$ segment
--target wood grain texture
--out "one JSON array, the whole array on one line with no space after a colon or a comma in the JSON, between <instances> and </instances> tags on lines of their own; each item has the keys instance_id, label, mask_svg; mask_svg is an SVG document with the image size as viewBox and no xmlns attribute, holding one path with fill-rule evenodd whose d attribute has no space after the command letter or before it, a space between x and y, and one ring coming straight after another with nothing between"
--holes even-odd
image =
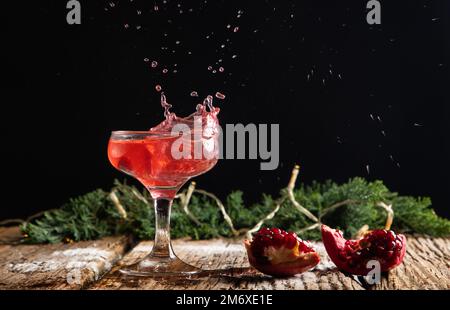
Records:
<instances>
[{"instance_id":1,"label":"wood grain texture","mask_svg":"<svg viewBox=\"0 0 450 310\"><path fill-rule=\"evenodd\" d=\"M353 278L336 271L334 264L329 260L322 243L314 243L322 258L321 263L313 270L294 277L282 279L275 279L257 272L249 266L245 250L241 242L237 242L221 240L210 240L206 241L175 241L173 245L175 251L180 258L190 264L212 272L207 276L189 279L163 279L147 278L141 279L125 278L117 271L122 266L132 264L145 256L151 250L152 242L141 242L107 275L90 287L94 289L186 289L197 290L222 289L241 290L306 289L343 289L360 290L364 288Z\"/></svg>"},{"instance_id":2,"label":"wood grain texture","mask_svg":"<svg viewBox=\"0 0 450 310\"><path fill-rule=\"evenodd\" d=\"M82 289L92 282L97 280L115 264L123 255L127 246L127 237L108 237L94 241L86 241L68 244L36 245L10 245L4 244L0 245L0 289Z\"/></svg>"},{"instance_id":3,"label":"wood grain texture","mask_svg":"<svg viewBox=\"0 0 450 310\"><path fill-rule=\"evenodd\" d=\"M403 263L383 277L380 284L373 286L371 289L450 289L450 239L419 237L409 237L407 241L407 251Z\"/></svg>"},{"instance_id":4,"label":"wood grain texture","mask_svg":"<svg viewBox=\"0 0 450 310\"><path fill-rule=\"evenodd\" d=\"M220 239L203 241L195 241L177 240L173 242L175 251L179 257L187 262L210 272L200 277L188 279L124 278L118 271L121 267L134 263L149 253L153 242L145 241L139 243L126 253L130 241L124 237L110 237L95 241L87 241L69 244L41 245L27 245L15 244L21 236L17 229L0 229L0 242L9 242L0 246L0 289L92 289L96 290L107 289L189 289L194 290L209 289L238 290L242 289L253 290L277 290L290 289L309 290L418 289L450 289L450 239L415 236L408 236L407 251L403 264L382 277L381 283L369 287L363 279L339 272L329 259L321 242L313 243L321 257L321 263L312 270L291 278L277 279L261 274L249 266L245 250L241 241L224 240Z\"/></svg>"}]
</instances>

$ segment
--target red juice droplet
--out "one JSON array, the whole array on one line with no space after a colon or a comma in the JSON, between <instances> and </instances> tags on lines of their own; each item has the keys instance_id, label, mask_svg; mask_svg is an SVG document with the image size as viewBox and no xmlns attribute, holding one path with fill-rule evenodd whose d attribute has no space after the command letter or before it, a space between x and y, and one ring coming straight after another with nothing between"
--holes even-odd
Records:
<instances>
[{"instance_id":1,"label":"red juice droplet","mask_svg":"<svg viewBox=\"0 0 450 310\"><path fill-rule=\"evenodd\" d=\"M219 92L216 92L215 97L219 99L223 99L221 100L225 99L226 96L223 94Z\"/></svg>"}]
</instances>

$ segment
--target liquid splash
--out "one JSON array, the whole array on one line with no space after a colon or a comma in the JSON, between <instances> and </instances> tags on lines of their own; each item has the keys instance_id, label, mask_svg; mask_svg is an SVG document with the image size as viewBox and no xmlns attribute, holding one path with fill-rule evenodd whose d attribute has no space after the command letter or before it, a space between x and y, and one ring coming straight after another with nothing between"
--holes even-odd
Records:
<instances>
[{"instance_id":1,"label":"liquid splash","mask_svg":"<svg viewBox=\"0 0 450 310\"><path fill-rule=\"evenodd\" d=\"M196 107L196 111L187 117L178 117L175 113L170 111L172 105L167 100L167 98L163 91L161 91L161 105L164 110L164 121L149 130L152 132L163 133L170 133L175 126L181 124L187 125L192 130L196 130L195 122L201 120L202 137L213 135L219 133L219 122L217 116L220 111L220 108L213 106L213 96L209 95L200 103Z\"/></svg>"}]
</instances>

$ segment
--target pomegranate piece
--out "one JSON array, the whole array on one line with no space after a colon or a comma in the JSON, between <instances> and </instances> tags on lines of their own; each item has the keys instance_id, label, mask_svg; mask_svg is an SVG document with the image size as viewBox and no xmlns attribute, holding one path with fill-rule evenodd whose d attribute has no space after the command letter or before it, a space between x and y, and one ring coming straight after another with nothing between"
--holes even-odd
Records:
<instances>
[{"instance_id":1,"label":"pomegranate piece","mask_svg":"<svg viewBox=\"0 0 450 310\"><path fill-rule=\"evenodd\" d=\"M244 240L244 244L246 248L250 264L255 268L261 272L269 275L286 277L301 273L310 269L317 265L320 260L319 256L309 244L303 241L294 233L275 228L270 229L266 228L261 228L254 236L253 240Z\"/></svg>"},{"instance_id":2,"label":"pomegranate piece","mask_svg":"<svg viewBox=\"0 0 450 310\"><path fill-rule=\"evenodd\" d=\"M367 232L363 237L357 240L346 240L341 231L322 225L322 239L327 252L330 258L339 269L355 275L367 275L370 270L366 265L369 260L377 260L380 264L381 272L389 271L402 263L406 250L406 239L404 235L398 234L391 230L384 230L378 229Z\"/></svg>"}]
</instances>

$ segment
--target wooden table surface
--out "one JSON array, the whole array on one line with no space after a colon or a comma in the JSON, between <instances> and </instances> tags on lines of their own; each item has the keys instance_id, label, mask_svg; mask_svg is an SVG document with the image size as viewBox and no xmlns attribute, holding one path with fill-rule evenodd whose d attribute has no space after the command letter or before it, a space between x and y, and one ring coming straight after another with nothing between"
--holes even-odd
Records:
<instances>
[{"instance_id":1,"label":"wooden table surface","mask_svg":"<svg viewBox=\"0 0 450 310\"><path fill-rule=\"evenodd\" d=\"M226 270L219 273L212 271L210 275L191 279L166 280L149 278L137 279L124 279L117 271L121 265L131 264L144 256L151 250L152 242L148 241L132 244L131 240L123 236L103 238L99 240L65 244L41 245L31 245L17 244L18 236L18 228L0 228L0 289L189 289L263 289L267 290L278 289L319 289L323 290L336 289L356 290L373 289L450 289L450 239L408 236L407 252L403 264L382 277L381 284L369 286L359 278L344 274L336 269L335 265L329 260L322 243L318 242L315 245L321 257L321 263L312 270L291 278L277 279L262 274L250 268L242 242L235 240L219 240L195 241L175 240L172 245L180 258L195 266L210 270Z\"/></svg>"}]
</instances>

